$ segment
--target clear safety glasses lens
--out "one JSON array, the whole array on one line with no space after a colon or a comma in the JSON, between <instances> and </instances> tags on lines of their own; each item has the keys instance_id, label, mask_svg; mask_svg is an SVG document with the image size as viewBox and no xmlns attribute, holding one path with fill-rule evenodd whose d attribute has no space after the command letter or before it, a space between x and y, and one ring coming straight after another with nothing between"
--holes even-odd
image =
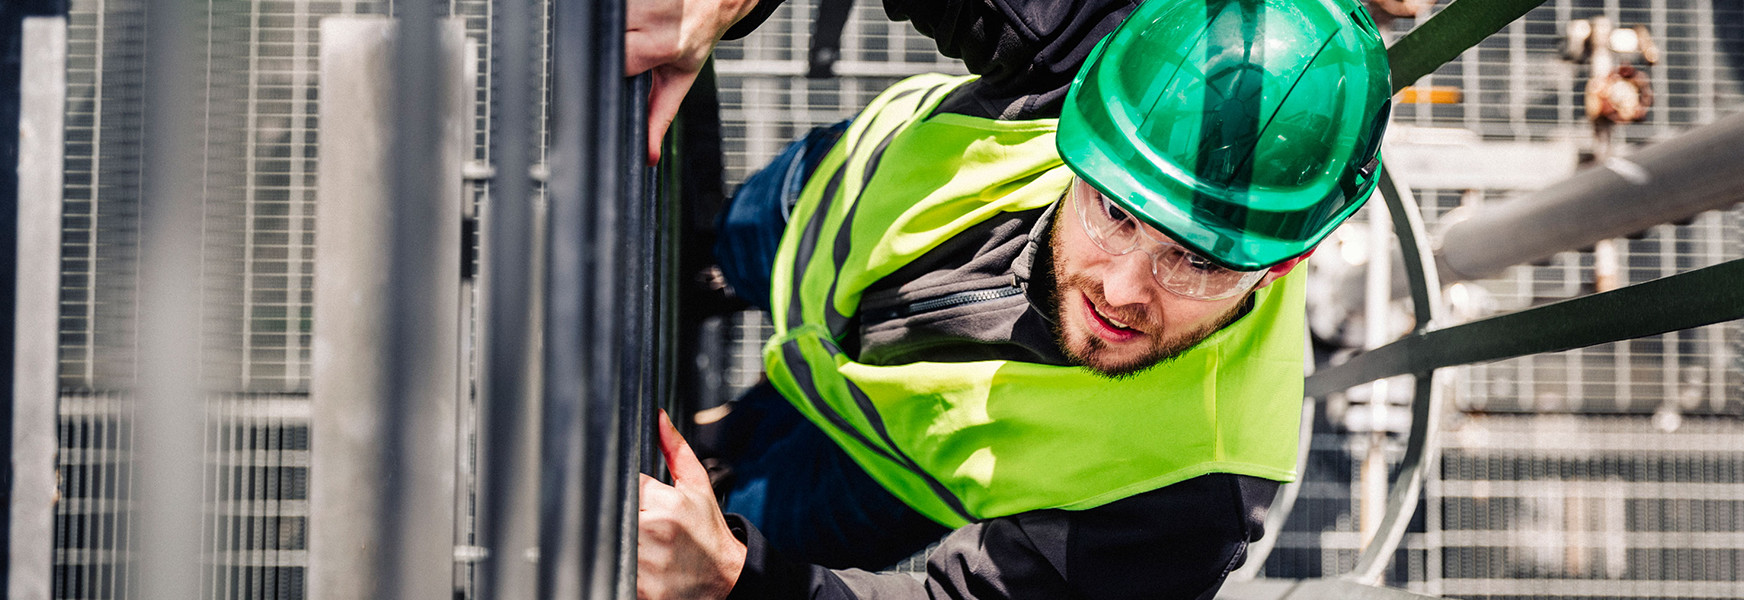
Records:
<instances>
[{"instance_id":1,"label":"clear safety glasses lens","mask_svg":"<svg viewBox=\"0 0 1744 600\"><path fill-rule=\"evenodd\" d=\"M1082 181L1074 185L1073 201L1086 234L1101 249L1114 255L1122 255L1141 249L1152 257L1152 272L1159 285L1174 294L1196 300L1218 300L1245 292L1256 285L1266 271L1238 271L1225 268L1173 242L1157 239L1145 232L1137 219Z\"/></svg>"}]
</instances>

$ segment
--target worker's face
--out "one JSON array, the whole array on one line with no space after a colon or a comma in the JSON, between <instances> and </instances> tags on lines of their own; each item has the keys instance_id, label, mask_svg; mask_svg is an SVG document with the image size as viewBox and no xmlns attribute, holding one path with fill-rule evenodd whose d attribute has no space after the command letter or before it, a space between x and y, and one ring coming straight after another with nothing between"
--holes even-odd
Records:
<instances>
[{"instance_id":1,"label":"worker's face","mask_svg":"<svg viewBox=\"0 0 1744 600\"><path fill-rule=\"evenodd\" d=\"M1072 202L1096 197L1094 188L1076 182L1076 189L1056 212L1051 239L1052 269L1057 285L1056 334L1063 350L1072 361L1109 377L1129 376L1184 352L1236 318L1253 290L1262 287L1289 271L1300 259L1294 259L1269 270L1253 287L1217 300L1197 300L1164 289L1152 271L1153 253L1138 250L1119 255L1106 251L1090 238ZM1168 236L1148 226L1140 225L1155 240L1169 240Z\"/></svg>"}]
</instances>

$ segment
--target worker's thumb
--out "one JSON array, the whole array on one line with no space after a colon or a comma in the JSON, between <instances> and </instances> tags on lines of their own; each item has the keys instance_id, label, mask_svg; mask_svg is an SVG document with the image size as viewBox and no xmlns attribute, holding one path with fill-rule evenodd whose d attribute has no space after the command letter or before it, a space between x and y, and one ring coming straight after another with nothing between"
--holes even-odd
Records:
<instances>
[{"instance_id":1,"label":"worker's thumb","mask_svg":"<svg viewBox=\"0 0 1744 600\"><path fill-rule=\"evenodd\" d=\"M652 166L660 159L662 145L667 131L679 112L683 100L698 77L698 72L683 71L671 66L660 66L653 70L649 99L647 165Z\"/></svg>"},{"instance_id":2,"label":"worker's thumb","mask_svg":"<svg viewBox=\"0 0 1744 600\"><path fill-rule=\"evenodd\" d=\"M661 449L673 478L673 487L686 492L697 491L709 497L713 496L712 488L706 468L702 465L692 449L673 425L667 413L662 408L659 412L659 433Z\"/></svg>"}]
</instances>

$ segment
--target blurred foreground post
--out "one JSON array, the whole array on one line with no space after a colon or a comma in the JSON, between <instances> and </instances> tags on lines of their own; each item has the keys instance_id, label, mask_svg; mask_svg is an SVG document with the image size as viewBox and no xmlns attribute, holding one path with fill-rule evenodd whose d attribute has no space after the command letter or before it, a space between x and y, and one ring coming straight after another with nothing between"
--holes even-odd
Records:
<instances>
[{"instance_id":1,"label":"blurred foreground post","mask_svg":"<svg viewBox=\"0 0 1744 600\"><path fill-rule=\"evenodd\" d=\"M11 430L0 434L9 437L9 511L0 521L5 523L6 556L0 590L7 599L47 599L51 592L57 438L58 366L58 337L64 120L67 25L65 17L27 17L22 20L21 37L22 59L19 90L17 186L13 198L16 209L15 240L13 289L9 402Z\"/></svg>"},{"instance_id":2,"label":"blurred foreground post","mask_svg":"<svg viewBox=\"0 0 1744 600\"><path fill-rule=\"evenodd\" d=\"M381 18L328 18L322 22L319 186L318 191L312 402L309 597L322 599L443 598L453 595L456 416L459 391L460 200L470 105L463 29L458 21L436 22L427 3L401 4L402 22ZM411 65L394 58L423 55Z\"/></svg>"},{"instance_id":3,"label":"blurred foreground post","mask_svg":"<svg viewBox=\"0 0 1744 600\"><path fill-rule=\"evenodd\" d=\"M132 410L133 473L128 491L137 511L127 548L137 560L129 568L129 580L140 582L133 595L143 598L197 598L201 592L202 518L205 496L202 483L206 391L201 367L203 222L205 197L204 94L210 82L205 62L208 13L199 4L178 0L150 0L145 6L151 17L145 43L142 179L139 226L137 397Z\"/></svg>"}]
</instances>

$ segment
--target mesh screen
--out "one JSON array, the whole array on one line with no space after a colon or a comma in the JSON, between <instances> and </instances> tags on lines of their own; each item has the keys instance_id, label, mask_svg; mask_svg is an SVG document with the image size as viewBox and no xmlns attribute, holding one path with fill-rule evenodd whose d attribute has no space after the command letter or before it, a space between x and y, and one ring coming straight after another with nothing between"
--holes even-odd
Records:
<instances>
[{"instance_id":1,"label":"mesh screen","mask_svg":"<svg viewBox=\"0 0 1744 600\"><path fill-rule=\"evenodd\" d=\"M1733 322L1634 340L1452 369L1444 381L1450 413L1443 417L1441 469L1432 472L1415 519L1387 572L1387 582L1430 594L1479 598L1540 597L1619 598L1734 597L1744 593L1739 571L1737 502L1744 499L1744 480L1737 468L1744 431L1744 325ZM1456 104L1398 104L1394 124L1468 130L1484 143L1565 142L1572 148L1590 148L1593 135L1582 105L1587 69L1557 57L1567 21L1604 14L1623 26L1646 25L1663 53L1660 64L1648 68L1656 98L1647 120L1615 129L1618 146L1660 141L1744 107L1744 55L1736 39L1744 18L1736 4L1672 0L1610 1L1548 2L1416 84L1453 87L1463 95ZM1360 473L1374 439L1323 420L1317 426L1301 497L1264 572L1273 577L1311 577L1337 574L1355 566L1364 496ZM1613 244L1621 284L1637 283L1743 257L1744 211L1736 207L1701 215L1687 223L1657 226ZM1590 248L1509 269L1494 279L1457 284L1445 293L1456 320L1470 320L1593 293L1597 257ZM1510 200L1531 190L1414 188L1431 233L1453 209ZM1390 474L1396 474L1404 440L1393 435L1382 449ZM1396 34L1412 26L1406 19L1392 25Z\"/></svg>"},{"instance_id":2,"label":"mesh screen","mask_svg":"<svg viewBox=\"0 0 1744 600\"><path fill-rule=\"evenodd\" d=\"M204 523L203 596L214 598L303 598L306 590L309 439L308 399L313 274L319 20L326 15L381 13L386 5L358 1L265 0L207 4L204 105L202 308L203 361L186 369L216 393L207 399L205 435L205 499ZM140 0L76 0L70 4L66 168L60 355L60 474L63 500L56 507L55 598L126 598L137 594L129 547L131 489L136 485L130 466L132 402L125 391L134 386L137 307L143 55L147 16Z\"/></svg>"}]
</instances>

